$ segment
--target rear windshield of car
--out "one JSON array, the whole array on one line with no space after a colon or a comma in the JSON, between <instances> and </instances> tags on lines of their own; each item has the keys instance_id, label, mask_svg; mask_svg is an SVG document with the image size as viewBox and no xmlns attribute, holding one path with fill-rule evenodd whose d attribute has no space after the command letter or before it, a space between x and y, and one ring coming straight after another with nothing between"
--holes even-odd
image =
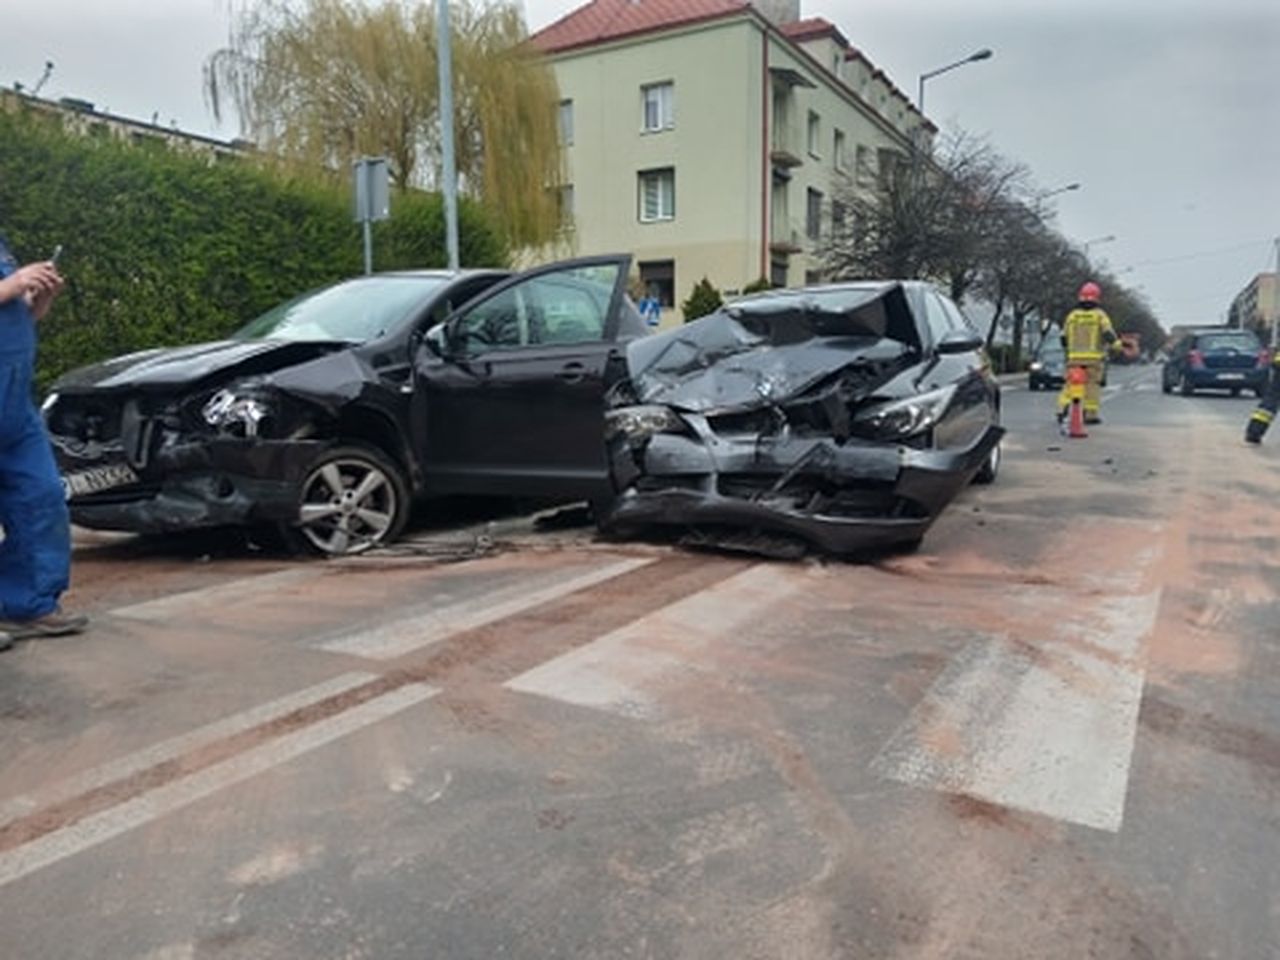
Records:
<instances>
[{"instance_id":1,"label":"rear windshield of car","mask_svg":"<svg viewBox=\"0 0 1280 960\"><path fill-rule=\"evenodd\" d=\"M234 333L233 339L275 339L295 341L331 341L364 342L389 334L410 320L448 281L437 277L367 277L352 280L305 294L269 310Z\"/></svg>"},{"instance_id":2,"label":"rear windshield of car","mask_svg":"<svg viewBox=\"0 0 1280 960\"><path fill-rule=\"evenodd\" d=\"M1222 351L1233 350L1239 352L1256 352L1261 349L1259 341L1253 334L1246 331L1241 331L1230 333L1220 333L1201 335L1198 339L1198 348L1203 351Z\"/></svg>"}]
</instances>

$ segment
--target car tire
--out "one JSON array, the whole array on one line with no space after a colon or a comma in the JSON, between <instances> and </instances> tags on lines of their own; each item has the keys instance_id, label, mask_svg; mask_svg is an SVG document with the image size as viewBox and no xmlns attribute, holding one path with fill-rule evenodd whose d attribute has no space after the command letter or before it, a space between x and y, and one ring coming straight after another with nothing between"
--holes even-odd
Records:
<instances>
[{"instance_id":1,"label":"car tire","mask_svg":"<svg viewBox=\"0 0 1280 960\"><path fill-rule=\"evenodd\" d=\"M998 475L1002 458L1001 442L997 442L992 448L983 464L973 478L973 483L981 485L988 485L994 483Z\"/></svg>"},{"instance_id":2,"label":"car tire","mask_svg":"<svg viewBox=\"0 0 1280 960\"><path fill-rule=\"evenodd\" d=\"M306 552L328 557L349 556L393 542L402 531L410 511L410 497L403 471L382 452L369 445L337 445L320 454L305 473L299 492L299 518L284 529L290 545L297 552Z\"/></svg>"}]
</instances>

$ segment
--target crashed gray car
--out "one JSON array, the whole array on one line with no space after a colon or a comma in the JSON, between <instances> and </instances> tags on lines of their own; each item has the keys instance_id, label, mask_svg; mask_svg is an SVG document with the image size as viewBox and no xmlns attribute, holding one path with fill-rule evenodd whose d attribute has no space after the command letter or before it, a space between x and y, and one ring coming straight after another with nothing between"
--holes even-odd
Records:
<instances>
[{"instance_id":1,"label":"crashed gray car","mask_svg":"<svg viewBox=\"0 0 1280 960\"><path fill-rule=\"evenodd\" d=\"M628 379L613 390L605 422L614 491L596 505L601 524L618 532L653 524L679 528L685 540L764 553L787 553L806 545L841 555L918 542L943 509L970 481L992 482L1000 464L1000 393L978 336L952 302L923 282L862 282L769 293L736 302L686 326L629 343L627 350Z\"/></svg>"}]
</instances>

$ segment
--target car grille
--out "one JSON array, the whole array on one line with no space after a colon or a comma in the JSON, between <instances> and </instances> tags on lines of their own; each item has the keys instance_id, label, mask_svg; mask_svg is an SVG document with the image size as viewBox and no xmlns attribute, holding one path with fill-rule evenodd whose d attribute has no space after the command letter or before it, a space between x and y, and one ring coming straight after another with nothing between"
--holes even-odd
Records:
<instances>
[{"instance_id":1,"label":"car grille","mask_svg":"<svg viewBox=\"0 0 1280 960\"><path fill-rule=\"evenodd\" d=\"M149 463L161 421L147 412L139 398L122 399L115 397L82 397L62 396L49 412L47 425L50 433L64 440L82 444L109 444L118 442L123 449L127 462L136 469L144 469Z\"/></svg>"}]
</instances>

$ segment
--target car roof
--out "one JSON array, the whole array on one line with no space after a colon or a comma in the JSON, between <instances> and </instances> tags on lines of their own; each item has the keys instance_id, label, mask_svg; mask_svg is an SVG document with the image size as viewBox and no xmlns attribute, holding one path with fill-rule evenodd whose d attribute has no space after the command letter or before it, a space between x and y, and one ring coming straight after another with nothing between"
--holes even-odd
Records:
<instances>
[{"instance_id":1,"label":"car roof","mask_svg":"<svg viewBox=\"0 0 1280 960\"><path fill-rule=\"evenodd\" d=\"M383 271L370 275L363 276L424 279L462 279L485 275L504 276L509 275L512 271L495 268L469 268L456 271L444 269L422 269ZM349 279L362 279L362 276Z\"/></svg>"}]
</instances>

